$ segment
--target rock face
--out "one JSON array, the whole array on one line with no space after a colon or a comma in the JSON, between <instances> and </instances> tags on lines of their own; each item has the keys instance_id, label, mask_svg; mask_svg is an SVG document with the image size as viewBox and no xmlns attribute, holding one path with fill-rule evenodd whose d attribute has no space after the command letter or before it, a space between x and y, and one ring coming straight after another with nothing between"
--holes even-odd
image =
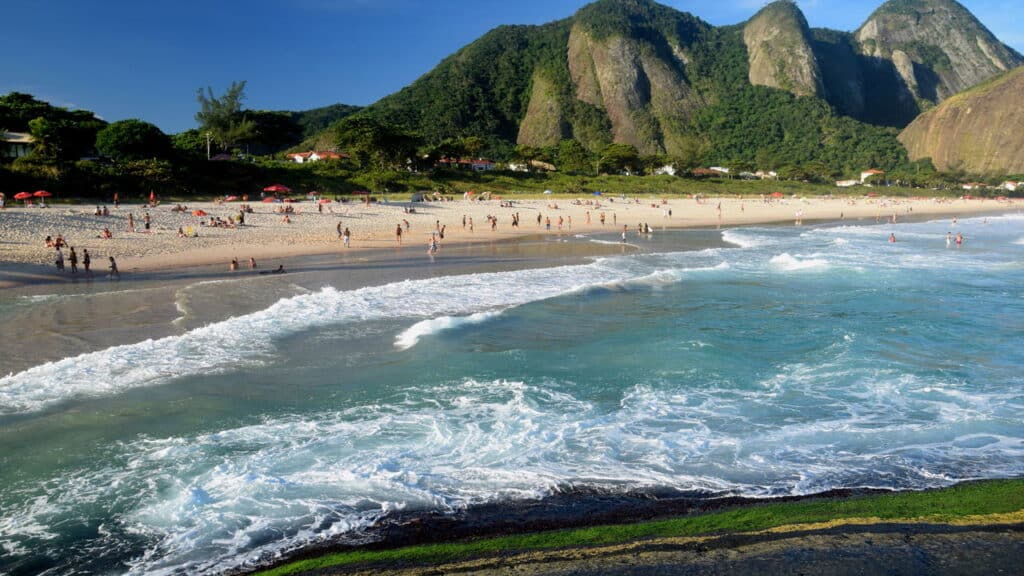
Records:
<instances>
[{"instance_id":1,"label":"rock face","mask_svg":"<svg viewBox=\"0 0 1024 576\"><path fill-rule=\"evenodd\" d=\"M633 145L643 154L674 153L680 139L679 128L701 104L702 100L694 94L685 77L685 64L679 57L681 50L675 45L671 51L659 51L655 42L661 41L668 45L665 38L639 39L616 34L597 39L585 26L577 24L572 27L569 38L567 56L569 71L576 99L605 111L610 122L613 141ZM519 143L536 144L521 137Z\"/></svg>"},{"instance_id":2,"label":"rock face","mask_svg":"<svg viewBox=\"0 0 1024 576\"><path fill-rule=\"evenodd\" d=\"M854 35L863 54L871 58L892 63L904 86L916 99L936 103L1000 73L1024 63L1021 56L1001 43L965 8L953 0L890 0L873 13Z\"/></svg>"},{"instance_id":3,"label":"rock face","mask_svg":"<svg viewBox=\"0 0 1024 576\"><path fill-rule=\"evenodd\" d=\"M558 144L569 132L558 97L556 85L543 74L537 71L532 80L532 88L527 111L520 125L517 141L521 144L527 144L535 146L553 146Z\"/></svg>"},{"instance_id":4,"label":"rock face","mask_svg":"<svg viewBox=\"0 0 1024 576\"><path fill-rule=\"evenodd\" d=\"M749 80L751 84L767 86L786 90L798 96L823 96L823 89L821 75L812 44L811 33L806 20L794 2L786 0L779 0L763 8L744 26L743 39L748 51L749 63Z\"/></svg>"},{"instance_id":5,"label":"rock face","mask_svg":"<svg viewBox=\"0 0 1024 576\"><path fill-rule=\"evenodd\" d=\"M962 168L972 173L985 173L1014 174L1024 173L1024 96L1024 66L1014 70L967 91L949 98L938 106L918 117L900 134L899 139L907 148L911 159L930 158L938 169Z\"/></svg>"}]
</instances>

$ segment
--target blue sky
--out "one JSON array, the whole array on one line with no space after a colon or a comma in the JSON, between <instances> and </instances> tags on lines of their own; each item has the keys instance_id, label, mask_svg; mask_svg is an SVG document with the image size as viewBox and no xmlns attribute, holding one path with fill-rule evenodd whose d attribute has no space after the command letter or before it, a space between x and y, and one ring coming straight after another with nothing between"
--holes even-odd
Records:
<instances>
[{"instance_id":1,"label":"blue sky","mask_svg":"<svg viewBox=\"0 0 1024 576\"><path fill-rule=\"evenodd\" d=\"M219 94L234 80L248 80L247 108L302 110L338 102L366 105L410 83L453 52L499 24L539 24L569 16L587 0L248 0L130 0L9 0L3 6L7 50L0 62L0 95L17 89L64 107L90 109L109 121L141 117L171 133L195 127L195 90L210 85ZM1019 0L960 0L999 38L1024 54L1024 3ZM811 26L853 31L882 0L801 0L800 4ZM761 0L665 0L661 3L692 13L715 25L734 24L749 18L765 2Z\"/></svg>"}]
</instances>

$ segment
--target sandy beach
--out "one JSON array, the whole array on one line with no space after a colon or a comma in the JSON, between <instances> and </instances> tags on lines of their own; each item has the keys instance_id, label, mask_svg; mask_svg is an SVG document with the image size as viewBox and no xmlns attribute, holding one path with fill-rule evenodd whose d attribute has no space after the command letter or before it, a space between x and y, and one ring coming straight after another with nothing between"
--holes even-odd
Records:
<instances>
[{"instance_id":1,"label":"sandy beach","mask_svg":"<svg viewBox=\"0 0 1024 576\"><path fill-rule=\"evenodd\" d=\"M46 247L45 238L60 236L82 256L84 248L90 252L94 272L106 273L108 256L116 257L121 273L144 272L223 264L226 272L232 258L238 258L240 269L248 266L249 257L261 262L297 256L377 249L426 250L432 234L445 227L438 249L454 244L497 241L538 234L621 234L623 225L632 237L643 223L655 230L670 228L731 226L770 223L805 223L813 220L872 219L883 222L927 215L963 216L1015 208L1014 203L983 199L787 198L782 199L732 198L681 199L602 197L569 198L557 196L542 200L484 201L457 200L448 202L334 203L319 206L309 201L290 204L251 203L243 225L231 228L208 225L211 217L227 220L239 213L240 203L191 202L185 211L174 211L175 205L146 206L126 204L110 209L110 216L95 216L93 205L56 205L46 208L9 207L0 213L0 262L6 263L0 277L0 288L27 283L61 280L54 266L54 249ZM351 230L350 248L344 248L338 228ZM142 220L148 212L152 222L147 232ZM293 208L286 222L281 210L286 206ZM397 226L404 227L400 245L396 236ZM519 227L512 226L513 214L520 214ZM109 229L113 238L101 238L104 228ZM129 214L134 219L134 231L129 231ZM195 235L180 238L179 229ZM498 220L492 229L489 216Z\"/></svg>"}]
</instances>

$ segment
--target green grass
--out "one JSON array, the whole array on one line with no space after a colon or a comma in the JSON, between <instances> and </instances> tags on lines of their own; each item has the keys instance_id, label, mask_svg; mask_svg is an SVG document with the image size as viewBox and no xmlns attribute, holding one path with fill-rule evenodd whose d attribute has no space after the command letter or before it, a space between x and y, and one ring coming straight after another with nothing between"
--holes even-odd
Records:
<instances>
[{"instance_id":1,"label":"green grass","mask_svg":"<svg viewBox=\"0 0 1024 576\"><path fill-rule=\"evenodd\" d=\"M750 532L786 525L856 518L903 519L920 518L935 522L947 522L968 516L1016 512L1024 509L1024 478L961 484L947 489L921 492L905 492L840 499L819 499L786 503L770 502L702 515L623 525L601 526L449 543L424 545L388 550L358 550L327 554L320 557L298 561L258 573L263 576L281 576L309 570L373 563L433 564L492 554L620 544L642 539L704 535L725 532Z\"/></svg>"}]
</instances>

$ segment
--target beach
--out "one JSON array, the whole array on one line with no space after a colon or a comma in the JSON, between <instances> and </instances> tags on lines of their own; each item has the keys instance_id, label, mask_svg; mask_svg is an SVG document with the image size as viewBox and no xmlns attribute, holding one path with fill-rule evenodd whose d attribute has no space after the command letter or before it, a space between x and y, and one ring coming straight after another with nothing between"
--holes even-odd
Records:
<instances>
[{"instance_id":1,"label":"beach","mask_svg":"<svg viewBox=\"0 0 1024 576\"><path fill-rule=\"evenodd\" d=\"M960 216L1014 209L1014 204L988 199L894 199L862 197L838 198L723 198L684 199L553 196L536 200L512 200L508 207L503 200L474 201L365 203L356 202L317 204L309 201L293 203L192 202L182 211L174 210L176 205L132 205L108 206L109 216L94 216L96 206L59 204L46 208L9 207L0 213L0 287L71 278L69 273L55 274L54 249L46 246L45 238L60 236L81 255L88 249L97 275L106 275L109 255L116 259L120 273L137 273L221 264L226 272L233 258L245 270L251 257L259 264L297 256L386 249L426 252L432 234L445 227L438 249L458 244L487 243L535 235L610 234L619 236L624 225L632 238L643 223L655 230L702 227L727 227L765 223L793 223L840 219L888 221L932 215ZM245 223L234 228L209 226L211 217L226 221L239 214L241 204L248 204L253 212L244 214ZM351 230L350 247L344 247L338 228ZM148 212L152 223L147 232L142 221ZM396 227L404 228L400 245L396 237ZM520 215L519 226L512 226L512 214ZM110 230L112 238L100 238L104 229ZM129 214L134 219L134 231L129 231ZM488 216L498 219L493 231ZM284 208L293 209L285 223ZM193 234L180 238L179 230Z\"/></svg>"}]
</instances>

